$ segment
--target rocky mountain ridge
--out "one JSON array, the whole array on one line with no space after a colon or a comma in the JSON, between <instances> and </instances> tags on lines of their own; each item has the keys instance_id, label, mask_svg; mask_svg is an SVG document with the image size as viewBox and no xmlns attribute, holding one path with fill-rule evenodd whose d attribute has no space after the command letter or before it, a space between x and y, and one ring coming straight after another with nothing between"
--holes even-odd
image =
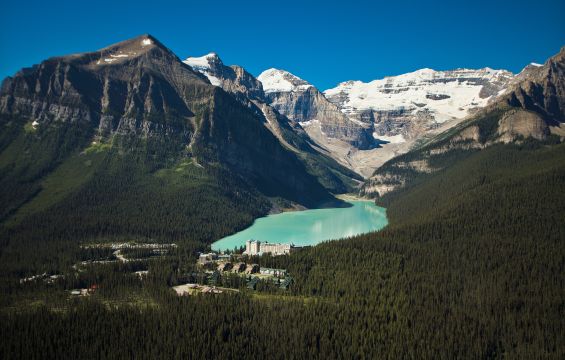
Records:
<instances>
[{"instance_id":1,"label":"rocky mountain ridge","mask_svg":"<svg viewBox=\"0 0 565 360\"><path fill-rule=\"evenodd\" d=\"M336 106L329 102L319 90L306 81L284 70L269 69L261 73L257 78L263 85L266 101L280 113L301 124L303 128L323 146L327 147L328 143L334 140L342 141L357 149L368 149L376 147L376 143L372 137L370 127L351 120L345 116Z\"/></svg>"},{"instance_id":2,"label":"rocky mountain ridge","mask_svg":"<svg viewBox=\"0 0 565 360\"><path fill-rule=\"evenodd\" d=\"M330 153L311 138L297 121L282 114L271 104L262 83L238 65L225 66L217 54L212 53L201 57L189 57L183 62L208 77L211 83L215 84L231 94L258 117L263 119L263 123L279 140L285 147L304 159L309 171L318 175L324 185L333 192L340 192L351 191L361 177L332 158ZM297 86L305 88L309 87L303 80L290 78Z\"/></svg>"},{"instance_id":3,"label":"rocky mountain ridge","mask_svg":"<svg viewBox=\"0 0 565 360\"><path fill-rule=\"evenodd\" d=\"M478 109L485 106L504 91L513 78L513 74L505 70L494 70L489 68L477 69L458 69L450 71L437 71L430 69L422 69L414 72L372 81L368 83L357 81L349 81L340 84L335 88L324 91L324 95L341 109L346 115L359 121L373 125L375 137L386 141L398 143L417 138L447 121L461 119L471 114Z\"/></svg>"},{"instance_id":4,"label":"rocky mountain ridge","mask_svg":"<svg viewBox=\"0 0 565 360\"><path fill-rule=\"evenodd\" d=\"M360 192L365 196L379 197L403 187L417 178L441 170L450 159L466 154L499 144L523 144L531 139L548 142L550 144L565 141L565 47L558 54L552 57L543 65L530 65L508 83L507 88L490 103L466 120L407 153L391 160L375 171L372 177L366 181Z\"/></svg>"},{"instance_id":5,"label":"rocky mountain ridge","mask_svg":"<svg viewBox=\"0 0 565 360\"><path fill-rule=\"evenodd\" d=\"M268 105L290 120L299 124L320 149L345 166L367 177L371 176L374 170L390 159L408 151L417 143L428 140L439 134L452 128L502 96L525 76L540 69L539 64L530 64L517 76L506 70L480 69L459 69L448 71L438 71L426 69L370 82L350 81L342 83L335 88L321 92L308 82L286 71L272 68L259 75L255 81L233 84L233 80L219 80L227 78L218 70L218 64L224 66L218 56L212 53L199 58L189 58L185 62L209 77L212 82L228 91L232 88L243 96Z\"/></svg>"},{"instance_id":6,"label":"rocky mountain ridge","mask_svg":"<svg viewBox=\"0 0 565 360\"><path fill-rule=\"evenodd\" d=\"M3 170L3 178L15 187L22 176L38 181L62 164L73 154L90 148L107 149L109 157L135 156L140 162L140 167L151 171L187 163L206 169L213 178L219 169L229 172L244 187L261 191L266 196L283 198L309 207L333 200L332 196L306 168L304 160L296 153L288 150L263 124L263 119L227 92L211 84L207 77L182 62L178 57L151 35L143 35L94 52L51 58L32 68L23 70L3 82L0 94L0 124L3 128L0 150L8 149L3 164L12 164ZM24 154L10 149L24 146ZM33 191L30 187L29 197L33 198ZM16 209L20 204L12 204Z\"/></svg>"}]
</instances>

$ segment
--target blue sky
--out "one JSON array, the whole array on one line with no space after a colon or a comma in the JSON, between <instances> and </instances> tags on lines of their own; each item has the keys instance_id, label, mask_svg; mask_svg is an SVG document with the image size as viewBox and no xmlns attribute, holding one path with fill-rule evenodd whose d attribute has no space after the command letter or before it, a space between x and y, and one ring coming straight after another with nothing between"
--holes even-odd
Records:
<instances>
[{"instance_id":1,"label":"blue sky","mask_svg":"<svg viewBox=\"0 0 565 360\"><path fill-rule=\"evenodd\" d=\"M182 58L201 55L213 51L217 52L226 64L239 64L255 75L270 67L285 69L309 81L321 89L330 88L345 80L370 80L412 71L424 67L442 70L460 67L477 68L482 67L503 68L516 72L530 62L543 62L565 45L565 0L465 1L306 1L283 0L275 1L136 1L25 1L1 0L0 9L0 78L11 75L21 68L40 62L47 57L94 50L119 41L145 33L151 33Z\"/></svg>"}]
</instances>

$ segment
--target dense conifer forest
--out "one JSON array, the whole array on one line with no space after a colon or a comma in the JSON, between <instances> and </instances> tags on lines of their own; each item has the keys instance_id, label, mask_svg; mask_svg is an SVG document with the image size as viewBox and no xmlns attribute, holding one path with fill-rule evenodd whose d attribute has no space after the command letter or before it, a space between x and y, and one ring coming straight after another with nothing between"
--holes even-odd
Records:
<instances>
[{"instance_id":1,"label":"dense conifer forest","mask_svg":"<svg viewBox=\"0 0 565 360\"><path fill-rule=\"evenodd\" d=\"M461 152L449 167L411 182L403 189L377 200L387 208L390 225L380 232L322 244L288 256L255 258L261 265L288 269L295 281L287 292L267 284L252 291L226 276L224 285L239 288L240 293L179 297L170 289L193 271L197 250L203 250L214 236L235 230L255 214L228 208L217 214L225 202L220 195L216 204L197 202L198 194L192 194L186 203L168 186L162 188L163 200L173 204L169 213L136 220L137 206L151 207L151 203L122 202L118 192L103 200L116 205L102 211L80 205L87 199L99 204L100 188L111 189L114 182L138 195L147 190L131 176L91 180L93 190L74 194L66 204L76 206L76 218L57 219L57 208L38 212L12 227L3 226L3 236L11 239L2 251L0 356L4 358L396 358L564 358L565 354L565 225L565 145L526 140L519 145L495 145L481 151ZM96 217L111 216L113 226L130 231L125 233L163 242L176 242L179 246L164 257L109 265L94 265L77 274L70 265L86 257L106 259L113 255L106 251L80 249L76 244L96 233L105 241L112 239L110 230L97 228ZM66 275L49 283L38 281L20 283L19 278L43 271ZM100 290L86 298L69 298L68 289L97 285ZM149 269L148 277L142 279L131 272ZM189 215L174 214L174 209L186 208ZM175 180L167 175L165 180L155 179L170 185ZM246 209L265 206L259 201ZM219 189L226 184L209 184ZM252 202L253 196L242 197Z\"/></svg>"}]
</instances>

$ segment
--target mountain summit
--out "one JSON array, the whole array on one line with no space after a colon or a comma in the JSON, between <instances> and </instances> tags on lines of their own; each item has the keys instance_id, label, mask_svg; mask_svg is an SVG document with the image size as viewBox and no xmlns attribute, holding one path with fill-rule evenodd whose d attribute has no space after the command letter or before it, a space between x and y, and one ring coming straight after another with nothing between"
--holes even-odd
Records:
<instances>
[{"instance_id":1,"label":"mountain summit","mask_svg":"<svg viewBox=\"0 0 565 360\"><path fill-rule=\"evenodd\" d=\"M397 135L401 141L419 137L427 130L435 128L447 121L461 119L471 114L479 108L483 107L503 91L513 78L513 74L507 71L485 68L477 70L467 69L459 69L448 71L437 71L430 69L423 69L413 72L369 82L351 81L339 84L336 88L326 90L324 93L328 99L337 105L348 117L374 124L375 137L386 139Z\"/></svg>"},{"instance_id":2,"label":"mountain summit","mask_svg":"<svg viewBox=\"0 0 565 360\"><path fill-rule=\"evenodd\" d=\"M199 203L204 208L219 198L224 205L226 221L236 221L240 226L254 216L268 212L271 201L308 206L317 206L336 201L314 173L308 170L303 157L290 149L264 125L264 119L257 111L246 106L233 95L210 83L209 79L182 61L151 35L144 35L92 52L52 58L4 80L0 93L0 155L1 187L11 190L2 193L0 219L14 216L20 221L37 212L54 206L71 211L77 199L103 193L109 200L98 203L94 199L92 209L77 215L82 219L74 224L96 222L95 226L115 235L148 231L155 234L166 230L156 223L154 229L146 229L151 223L150 219L176 213L179 221L188 223L198 215L188 210L180 214L175 207L182 202L185 209L197 211ZM122 228L119 213L123 207L139 204L140 229ZM178 189L175 201L162 201L160 189L165 186ZM66 171L77 175L72 182L59 180ZM229 68L230 76L240 79L238 70ZM204 233L197 236L212 238L222 234ZM47 184L62 184L55 190ZM154 204L151 208L143 207L144 202ZM218 60L212 63L219 67L222 63Z\"/></svg>"},{"instance_id":3,"label":"mountain summit","mask_svg":"<svg viewBox=\"0 0 565 360\"><path fill-rule=\"evenodd\" d=\"M259 75L257 79L263 84L264 91L267 93L281 91L303 91L313 86L308 82L286 71L273 68L266 70Z\"/></svg>"},{"instance_id":4,"label":"mountain summit","mask_svg":"<svg viewBox=\"0 0 565 360\"><path fill-rule=\"evenodd\" d=\"M286 148L295 153L304 160L308 172L316 176L324 186L334 193L352 191L355 182L361 179L357 174L346 168L346 164L338 164L338 160L332 158L332 154L306 133L302 127L295 118L291 118L281 113L274 107L265 91L262 83L243 68L237 65L225 66L217 54L212 53L199 57L189 57L183 62L207 77L211 83L220 87L233 96L243 105L251 111L255 112L256 116L264 120L264 125ZM292 79L290 73L287 77L295 82L300 81L303 86L303 80Z\"/></svg>"}]
</instances>

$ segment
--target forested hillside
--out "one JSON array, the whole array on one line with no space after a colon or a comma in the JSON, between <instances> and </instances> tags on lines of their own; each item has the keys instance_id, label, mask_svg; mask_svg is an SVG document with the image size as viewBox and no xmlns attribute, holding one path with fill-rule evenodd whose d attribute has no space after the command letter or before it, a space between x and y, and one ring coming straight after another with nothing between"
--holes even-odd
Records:
<instances>
[{"instance_id":1,"label":"forested hillside","mask_svg":"<svg viewBox=\"0 0 565 360\"><path fill-rule=\"evenodd\" d=\"M8 307L21 310L2 311L3 352L7 354L16 349L28 357L46 353L63 357L67 354L105 354L109 357L150 356L229 358L248 356L282 358L362 358L441 357L502 358L561 358L565 354L564 331L565 230L564 226L565 146L529 141L522 145L498 145L464 157L456 164L420 183L386 199L390 224L385 230L346 240L326 243L290 256L258 258L260 264L287 268L296 281L289 294L270 289L262 296L246 293L211 297L177 298L166 288L182 267L182 255L168 265L161 264L152 283L130 283L106 276L106 286L122 289L134 288L146 305L121 305L117 308L95 304L104 299L59 304L56 300L38 296L47 306L34 309L17 307L18 301L30 298L29 288L13 284L3 291L10 294ZM107 327L121 330L110 337ZM65 308L64 312L49 310L52 306ZM80 342L79 338L93 338L97 341Z\"/></svg>"},{"instance_id":2,"label":"forested hillside","mask_svg":"<svg viewBox=\"0 0 565 360\"><path fill-rule=\"evenodd\" d=\"M267 213L275 203L282 207L298 204L309 207L345 204L334 198L320 182L345 191L351 179L340 173L340 166L311 149L308 156L290 151L267 129L255 112L181 62L172 52L150 35L143 35L94 52L51 58L4 81L0 93L0 252L1 271L22 276L50 271L62 271L72 264L68 254L76 251L81 243L143 238L159 242L178 241L196 248L203 248L212 241L251 224L254 219Z\"/></svg>"}]
</instances>

